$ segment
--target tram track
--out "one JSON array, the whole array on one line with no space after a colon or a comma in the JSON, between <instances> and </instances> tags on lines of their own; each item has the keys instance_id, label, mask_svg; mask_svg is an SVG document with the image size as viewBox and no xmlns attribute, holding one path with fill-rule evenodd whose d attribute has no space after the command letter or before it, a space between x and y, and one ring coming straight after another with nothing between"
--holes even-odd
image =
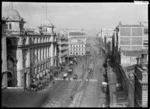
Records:
<instances>
[{"instance_id":1,"label":"tram track","mask_svg":"<svg viewBox=\"0 0 150 109\"><path fill-rule=\"evenodd\" d=\"M77 81L77 82L74 87L71 91L71 97L70 96L66 102L66 106L67 108L72 101L71 98L72 97L74 98L74 97L79 91L78 92L79 85L80 85L82 81ZM88 70L89 64L85 70L84 70L82 74L79 78L79 79L83 79L83 78L87 72ZM88 63L91 64L93 62Z\"/></svg>"}]
</instances>

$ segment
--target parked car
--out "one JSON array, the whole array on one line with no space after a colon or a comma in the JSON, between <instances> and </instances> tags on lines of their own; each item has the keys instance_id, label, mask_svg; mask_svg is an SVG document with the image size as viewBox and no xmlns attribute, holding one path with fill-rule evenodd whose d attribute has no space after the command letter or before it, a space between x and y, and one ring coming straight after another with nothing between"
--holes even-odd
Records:
<instances>
[{"instance_id":1,"label":"parked car","mask_svg":"<svg viewBox=\"0 0 150 109\"><path fill-rule=\"evenodd\" d=\"M73 71L72 67L71 69L70 67L68 70L68 73L72 73Z\"/></svg>"},{"instance_id":2,"label":"parked car","mask_svg":"<svg viewBox=\"0 0 150 109\"><path fill-rule=\"evenodd\" d=\"M102 84L101 88L103 93L106 93L107 91L107 84L108 86L107 82L102 82Z\"/></svg>"},{"instance_id":3,"label":"parked car","mask_svg":"<svg viewBox=\"0 0 150 109\"><path fill-rule=\"evenodd\" d=\"M73 63L73 61L70 61L70 65L74 64Z\"/></svg>"},{"instance_id":4,"label":"parked car","mask_svg":"<svg viewBox=\"0 0 150 109\"><path fill-rule=\"evenodd\" d=\"M69 73L64 72L66 73L63 73L63 79L66 79L68 74Z\"/></svg>"},{"instance_id":5,"label":"parked car","mask_svg":"<svg viewBox=\"0 0 150 109\"><path fill-rule=\"evenodd\" d=\"M73 77L73 79L78 79L78 77L76 73Z\"/></svg>"}]
</instances>

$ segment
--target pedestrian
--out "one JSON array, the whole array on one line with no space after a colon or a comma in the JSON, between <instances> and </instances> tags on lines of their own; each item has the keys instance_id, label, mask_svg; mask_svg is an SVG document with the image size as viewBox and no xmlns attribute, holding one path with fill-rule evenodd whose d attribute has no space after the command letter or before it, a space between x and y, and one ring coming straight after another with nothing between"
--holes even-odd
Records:
<instances>
[{"instance_id":1,"label":"pedestrian","mask_svg":"<svg viewBox=\"0 0 150 109\"><path fill-rule=\"evenodd\" d=\"M53 84L54 86L55 82L53 79Z\"/></svg>"},{"instance_id":2,"label":"pedestrian","mask_svg":"<svg viewBox=\"0 0 150 109\"><path fill-rule=\"evenodd\" d=\"M73 101L73 96L71 94L71 101Z\"/></svg>"}]
</instances>

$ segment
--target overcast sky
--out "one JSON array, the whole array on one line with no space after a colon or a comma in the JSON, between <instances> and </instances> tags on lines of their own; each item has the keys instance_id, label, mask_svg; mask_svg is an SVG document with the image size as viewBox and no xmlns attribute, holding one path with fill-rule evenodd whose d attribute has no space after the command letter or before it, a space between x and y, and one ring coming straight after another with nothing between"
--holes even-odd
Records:
<instances>
[{"instance_id":1,"label":"overcast sky","mask_svg":"<svg viewBox=\"0 0 150 109\"><path fill-rule=\"evenodd\" d=\"M89 32L90 33L94 33L98 32L101 28L115 28L121 20L122 24L137 24L141 21L148 21L148 5L146 4L123 3L47 3L47 19L51 21L58 29L63 28L78 29L83 28ZM39 26L42 21L42 20L46 19L46 3L36 2L31 3L33 2L26 3L28 2L13 2L13 8L19 12L21 17L22 17L27 21L26 25L32 28ZM3 2L2 5L2 10L9 9L11 9L11 3L9 2ZM4 12L6 11L1 11Z\"/></svg>"}]
</instances>

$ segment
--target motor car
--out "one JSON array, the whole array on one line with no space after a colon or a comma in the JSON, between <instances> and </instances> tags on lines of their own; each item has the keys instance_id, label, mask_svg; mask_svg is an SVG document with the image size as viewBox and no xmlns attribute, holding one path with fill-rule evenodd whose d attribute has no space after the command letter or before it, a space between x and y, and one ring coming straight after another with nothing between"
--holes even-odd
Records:
<instances>
[{"instance_id":1,"label":"motor car","mask_svg":"<svg viewBox=\"0 0 150 109\"><path fill-rule=\"evenodd\" d=\"M73 63L73 61L70 61L70 65L74 64Z\"/></svg>"},{"instance_id":2,"label":"motor car","mask_svg":"<svg viewBox=\"0 0 150 109\"><path fill-rule=\"evenodd\" d=\"M66 79L68 74L69 73L64 72L66 73L63 73L63 79Z\"/></svg>"},{"instance_id":3,"label":"motor car","mask_svg":"<svg viewBox=\"0 0 150 109\"><path fill-rule=\"evenodd\" d=\"M103 93L106 93L107 91L107 84L108 86L107 82L102 82L102 84L101 89Z\"/></svg>"},{"instance_id":4,"label":"motor car","mask_svg":"<svg viewBox=\"0 0 150 109\"><path fill-rule=\"evenodd\" d=\"M70 67L68 70L68 73L72 73L73 71L72 67L71 69Z\"/></svg>"},{"instance_id":5,"label":"motor car","mask_svg":"<svg viewBox=\"0 0 150 109\"><path fill-rule=\"evenodd\" d=\"M78 79L78 76L75 74L73 77L73 79Z\"/></svg>"}]
</instances>

